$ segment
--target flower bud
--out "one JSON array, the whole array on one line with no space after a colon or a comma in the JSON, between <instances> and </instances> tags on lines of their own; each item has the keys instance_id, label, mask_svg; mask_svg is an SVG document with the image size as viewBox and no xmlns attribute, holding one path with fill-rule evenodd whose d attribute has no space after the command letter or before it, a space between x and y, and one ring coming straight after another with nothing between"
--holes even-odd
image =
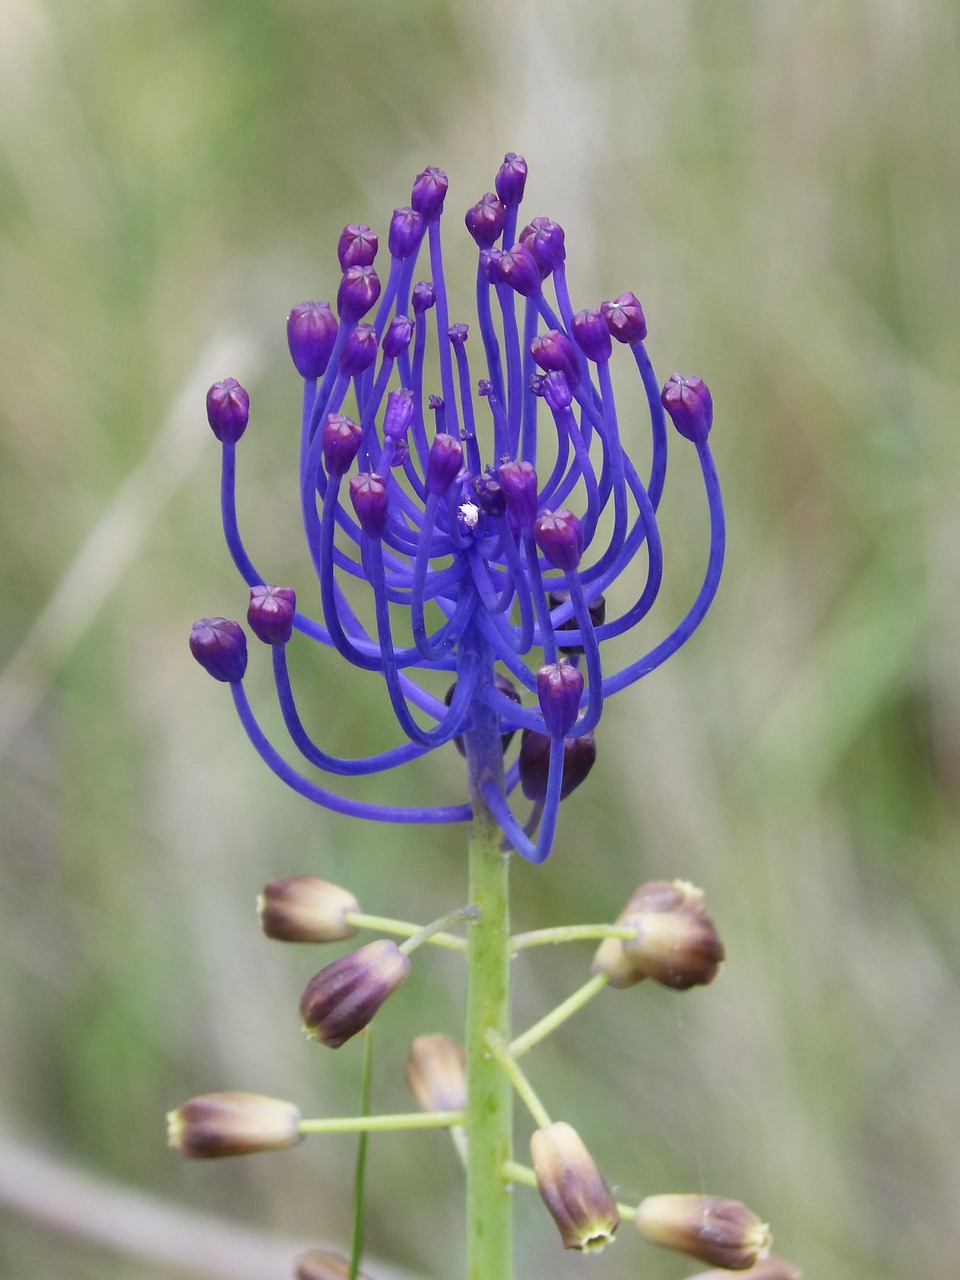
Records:
<instances>
[{"instance_id":1,"label":"flower bud","mask_svg":"<svg viewBox=\"0 0 960 1280\"><path fill-rule=\"evenodd\" d=\"M291 588L255 584L250 590L250 601L247 614L248 623L256 636L266 645L286 644L292 636L293 619L296 608L296 592Z\"/></svg>"},{"instance_id":2,"label":"flower bud","mask_svg":"<svg viewBox=\"0 0 960 1280\"><path fill-rule=\"evenodd\" d=\"M447 433L438 433L431 442L425 476L425 485L428 492L439 494L445 493L458 475L462 466L462 446L460 441Z\"/></svg>"},{"instance_id":3,"label":"flower bud","mask_svg":"<svg viewBox=\"0 0 960 1280\"><path fill-rule=\"evenodd\" d=\"M527 173L527 165L523 157L515 153L507 153L495 179L495 188L498 197L507 208L518 206L523 197Z\"/></svg>"},{"instance_id":4,"label":"flower bud","mask_svg":"<svg viewBox=\"0 0 960 1280\"><path fill-rule=\"evenodd\" d=\"M273 880L264 885L256 903L262 931L267 937L281 941L321 943L349 938L357 934L357 928L346 921L347 914L359 911L358 901L349 891L317 877L303 875Z\"/></svg>"},{"instance_id":5,"label":"flower bud","mask_svg":"<svg viewBox=\"0 0 960 1280\"><path fill-rule=\"evenodd\" d=\"M525 297L537 297L543 288L539 264L532 250L528 245L519 242L511 248L500 254L496 261L497 276L504 283L508 284L518 293Z\"/></svg>"},{"instance_id":6,"label":"flower bud","mask_svg":"<svg viewBox=\"0 0 960 1280\"><path fill-rule=\"evenodd\" d=\"M336 1253L326 1250L311 1250L295 1258L295 1280L349 1280L350 1272L349 1260ZM357 1280L371 1280L364 1271L357 1271Z\"/></svg>"},{"instance_id":7,"label":"flower bud","mask_svg":"<svg viewBox=\"0 0 960 1280\"><path fill-rule=\"evenodd\" d=\"M359 450L362 440L362 433L359 425L343 414L329 414L322 432L321 443L324 464L328 474L342 476L350 467Z\"/></svg>"},{"instance_id":8,"label":"flower bud","mask_svg":"<svg viewBox=\"0 0 960 1280\"><path fill-rule=\"evenodd\" d=\"M340 266L343 272L353 266L370 266L374 262L378 249L378 237L366 224L348 224L343 230L339 239L337 250Z\"/></svg>"},{"instance_id":9,"label":"flower bud","mask_svg":"<svg viewBox=\"0 0 960 1280\"><path fill-rule=\"evenodd\" d=\"M412 320L403 314L393 319L387 329L382 342L382 349L387 357L396 359L408 349L413 337L414 329Z\"/></svg>"},{"instance_id":10,"label":"flower bud","mask_svg":"<svg viewBox=\"0 0 960 1280\"><path fill-rule=\"evenodd\" d=\"M344 272L338 291L337 306L341 318L353 323L360 319L376 302L379 297L381 289L380 282L374 267L370 265L356 265L348 267Z\"/></svg>"},{"instance_id":11,"label":"flower bud","mask_svg":"<svg viewBox=\"0 0 960 1280\"><path fill-rule=\"evenodd\" d=\"M468 336L469 326L463 323L455 323L448 328L448 337L452 345L461 347L465 346Z\"/></svg>"},{"instance_id":12,"label":"flower bud","mask_svg":"<svg viewBox=\"0 0 960 1280\"><path fill-rule=\"evenodd\" d=\"M232 444L237 442L245 431L249 418L249 396L241 384L231 377L211 385L206 396L206 407L208 422L216 438L225 444Z\"/></svg>"},{"instance_id":13,"label":"flower bud","mask_svg":"<svg viewBox=\"0 0 960 1280\"><path fill-rule=\"evenodd\" d=\"M534 338L530 345L530 351L536 364L546 372L561 372L571 388L576 387L580 381L580 369L577 354L569 338L562 332L555 330L548 330L547 332Z\"/></svg>"},{"instance_id":14,"label":"flower bud","mask_svg":"<svg viewBox=\"0 0 960 1280\"><path fill-rule=\"evenodd\" d=\"M629 987L648 977L666 986L680 990L711 982L725 954L713 922L703 909L703 891L685 880L645 882L632 894L616 923L635 928L635 938L624 940L609 937L601 943L594 957L593 972L606 974L610 985L618 989Z\"/></svg>"},{"instance_id":15,"label":"flower bud","mask_svg":"<svg viewBox=\"0 0 960 1280\"><path fill-rule=\"evenodd\" d=\"M501 485L497 475L491 468L487 468L484 473L473 478L472 485L478 506L487 515L494 518L504 515L506 508L506 499Z\"/></svg>"},{"instance_id":16,"label":"flower bud","mask_svg":"<svg viewBox=\"0 0 960 1280\"><path fill-rule=\"evenodd\" d=\"M361 473L350 480L350 496L359 522L363 531L372 537L381 537L386 527L388 508L388 496L385 480L378 475L370 473Z\"/></svg>"},{"instance_id":17,"label":"flower bud","mask_svg":"<svg viewBox=\"0 0 960 1280\"><path fill-rule=\"evenodd\" d=\"M593 309L587 309L576 313L573 317L572 326L573 336L588 359L596 363L608 361L612 352L611 332L601 311Z\"/></svg>"},{"instance_id":18,"label":"flower bud","mask_svg":"<svg viewBox=\"0 0 960 1280\"><path fill-rule=\"evenodd\" d=\"M579 711L579 705L584 686L584 678L581 672L569 662L565 660L560 662L543 666L537 673L537 687L540 706L548 731L552 737L566 737L575 724Z\"/></svg>"},{"instance_id":19,"label":"flower bud","mask_svg":"<svg viewBox=\"0 0 960 1280\"><path fill-rule=\"evenodd\" d=\"M407 1084L422 1111L460 1111L467 1107L467 1094L464 1049L445 1034L417 1036L412 1042L406 1068Z\"/></svg>"},{"instance_id":20,"label":"flower bud","mask_svg":"<svg viewBox=\"0 0 960 1280\"><path fill-rule=\"evenodd\" d=\"M342 349L340 359L340 370L349 377L357 376L366 370L375 361L378 348L378 335L371 324L359 324L348 334Z\"/></svg>"},{"instance_id":21,"label":"flower bud","mask_svg":"<svg viewBox=\"0 0 960 1280\"><path fill-rule=\"evenodd\" d=\"M592 623L595 628L604 624L606 612L605 597L601 594L588 603L588 612ZM548 605L552 611L569 600L569 594L565 592L549 592L548 597ZM579 630L579 623L574 615L563 622L558 624L554 624L556 631L573 630ZM566 655L583 654L583 645L567 647L559 646L559 654Z\"/></svg>"},{"instance_id":22,"label":"flower bud","mask_svg":"<svg viewBox=\"0 0 960 1280\"><path fill-rule=\"evenodd\" d=\"M503 252L495 246L489 249L482 249L479 254L478 263L480 273L489 284L495 285L502 283L499 271L499 262Z\"/></svg>"},{"instance_id":23,"label":"flower bud","mask_svg":"<svg viewBox=\"0 0 960 1280\"><path fill-rule=\"evenodd\" d=\"M768 1256L771 1240L768 1226L742 1203L707 1195L679 1194L647 1197L639 1204L634 1221L636 1228L643 1239L687 1254L719 1267L741 1272Z\"/></svg>"},{"instance_id":24,"label":"flower bud","mask_svg":"<svg viewBox=\"0 0 960 1280\"><path fill-rule=\"evenodd\" d=\"M407 258L417 249L424 234L425 225L423 216L412 207L398 208L393 213L388 234L388 248L393 257L403 260Z\"/></svg>"},{"instance_id":25,"label":"flower bud","mask_svg":"<svg viewBox=\"0 0 960 1280\"><path fill-rule=\"evenodd\" d=\"M204 669L217 680L231 683L241 680L245 673L247 662L247 647L244 632L237 622L219 617L198 620L193 626L189 643L192 654Z\"/></svg>"},{"instance_id":26,"label":"flower bud","mask_svg":"<svg viewBox=\"0 0 960 1280\"><path fill-rule=\"evenodd\" d=\"M517 526L521 528L531 525L536 517L537 511L537 474L533 464L528 461L506 461L499 467L498 474L507 509Z\"/></svg>"},{"instance_id":27,"label":"flower bud","mask_svg":"<svg viewBox=\"0 0 960 1280\"><path fill-rule=\"evenodd\" d=\"M447 174L435 166L429 166L418 175L413 186L411 197L411 206L428 222L438 218L441 213L448 186Z\"/></svg>"},{"instance_id":28,"label":"flower bud","mask_svg":"<svg viewBox=\"0 0 960 1280\"><path fill-rule=\"evenodd\" d=\"M424 312L434 307L436 300L436 293L432 282L421 281L415 285L412 295L412 303L415 314Z\"/></svg>"},{"instance_id":29,"label":"flower bud","mask_svg":"<svg viewBox=\"0 0 960 1280\"><path fill-rule=\"evenodd\" d=\"M215 1158L284 1149L295 1145L302 1139L299 1131L300 1111L291 1103L255 1094L242 1092L224 1092L200 1096L192 1099L167 1115L169 1146L188 1158Z\"/></svg>"},{"instance_id":30,"label":"flower bud","mask_svg":"<svg viewBox=\"0 0 960 1280\"><path fill-rule=\"evenodd\" d=\"M383 432L385 437L397 441L402 439L406 434L412 420L414 407L412 391L405 389L391 391L387 397L387 403L383 421Z\"/></svg>"},{"instance_id":31,"label":"flower bud","mask_svg":"<svg viewBox=\"0 0 960 1280\"><path fill-rule=\"evenodd\" d=\"M518 762L521 786L526 799L541 803L546 797L551 739L548 735L524 728L521 735L521 744ZM565 739L560 800L564 799L586 779L596 759L595 741L592 732L578 737Z\"/></svg>"},{"instance_id":32,"label":"flower bud","mask_svg":"<svg viewBox=\"0 0 960 1280\"><path fill-rule=\"evenodd\" d=\"M601 1174L575 1130L566 1122L557 1122L536 1131L531 1138L531 1158L540 1193L559 1230L565 1248L597 1253L612 1240L620 1220L615 1202Z\"/></svg>"},{"instance_id":33,"label":"flower bud","mask_svg":"<svg viewBox=\"0 0 960 1280\"><path fill-rule=\"evenodd\" d=\"M411 965L407 957L391 940L379 939L332 962L315 975L304 990L299 1007L305 1030L314 1038L332 1048L337 1048L368 1025L383 1003L407 976Z\"/></svg>"},{"instance_id":34,"label":"flower bud","mask_svg":"<svg viewBox=\"0 0 960 1280\"><path fill-rule=\"evenodd\" d=\"M570 407L573 397L571 387L565 375L559 371L554 371L539 377L531 377L531 389L535 395L542 396L551 412L555 413Z\"/></svg>"},{"instance_id":35,"label":"flower bud","mask_svg":"<svg viewBox=\"0 0 960 1280\"><path fill-rule=\"evenodd\" d=\"M575 570L579 564L583 549L583 535L581 521L565 508L555 512L544 512L533 522L533 533L536 544L547 560L553 567L569 572Z\"/></svg>"},{"instance_id":36,"label":"flower bud","mask_svg":"<svg viewBox=\"0 0 960 1280\"><path fill-rule=\"evenodd\" d=\"M298 373L305 378L318 378L324 373L330 358L338 331L338 323L327 302L308 302L296 305L291 311L287 320L287 338L291 357Z\"/></svg>"},{"instance_id":37,"label":"flower bud","mask_svg":"<svg viewBox=\"0 0 960 1280\"><path fill-rule=\"evenodd\" d=\"M801 1271L795 1266L779 1256L769 1255L768 1257L745 1270L741 1270L738 1274L744 1280L803 1280ZM688 1280L729 1280L729 1269L719 1269L699 1273Z\"/></svg>"},{"instance_id":38,"label":"flower bud","mask_svg":"<svg viewBox=\"0 0 960 1280\"><path fill-rule=\"evenodd\" d=\"M615 300L602 302L600 309L613 338L623 343L629 343L646 338L647 328L640 302L632 292L626 292Z\"/></svg>"},{"instance_id":39,"label":"flower bud","mask_svg":"<svg viewBox=\"0 0 960 1280\"><path fill-rule=\"evenodd\" d=\"M683 437L700 445L706 441L712 425L713 407L711 394L705 383L698 377L685 378L675 372L668 380L661 392L661 403L671 418L676 429Z\"/></svg>"},{"instance_id":40,"label":"flower bud","mask_svg":"<svg viewBox=\"0 0 960 1280\"><path fill-rule=\"evenodd\" d=\"M538 263L542 277L546 277L565 261L564 233L562 227L551 219L543 217L533 219L520 233L519 240L531 249Z\"/></svg>"},{"instance_id":41,"label":"flower bud","mask_svg":"<svg viewBox=\"0 0 960 1280\"><path fill-rule=\"evenodd\" d=\"M481 197L480 201L469 209L465 216L465 225L479 248L483 249L492 247L502 232L506 216L506 209L497 196L493 193L488 193Z\"/></svg>"}]
</instances>

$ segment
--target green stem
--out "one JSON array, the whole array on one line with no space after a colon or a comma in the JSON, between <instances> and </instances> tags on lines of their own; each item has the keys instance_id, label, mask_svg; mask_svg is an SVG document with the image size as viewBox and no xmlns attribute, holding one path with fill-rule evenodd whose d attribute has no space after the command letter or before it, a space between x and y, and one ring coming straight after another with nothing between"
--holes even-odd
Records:
<instances>
[{"instance_id":1,"label":"green stem","mask_svg":"<svg viewBox=\"0 0 960 1280\"><path fill-rule=\"evenodd\" d=\"M514 1060L507 1046L499 1036L489 1031L485 1041L516 1092L526 1106L539 1129L547 1127L552 1123L546 1110L523 1071Z\"/></svg>"},{"instance_id":2,"label":"green stem","mask_svg":"<svg viewBox=\"0 0 960 1280\"><path fill-rule=\"evenodd\" d=\"M636 936L636 929L628 926L604 924L586 924L578 925L560 926L513 935L511 947L514 952L542 945L563 943L581 940L593 940L611 938L629 939Z\"/></svg>"},{"instance_id":3,"label":"green stem","mask_svg":"<svg viewBox=\"0 0 960 1280\"><path fill-rule=\"evenodd\" d=\"M509 1051L513 1058L517 1058L542 1040L580 1009L606 986L609 978L604 974L597 974L592 977L579 989L510 1044Z\"/></svg>"},{"instance_id":4,"label":"green stem","mask_svg":"<svg viewBox=\"0 0 960 1280\"><path fill-rule=\"evenodd\" d=\"M298 1126L299 1132L304 1135L448 1128L464 1124L466 1113L462 1111L439 1111L435 1112L417 1112L364 1116L319 1118L315 1119L302 1119Z\"/></svg>"},{"instance_id":5,"label":"green stem","mask_svg":"<svg viewBox=\"0 0 960 1280\"><path fill-rule=\"evenodd\" d=\"M348 1274L348 1280L357 1280L363 1247L364 1201L364 1192L366 1161L369 1136L369 1130L364 1130L359 1134L354 1190L354 1215L351 1251ZM370 1027L363 1031L363 1056L360 1109L362 1117L369 1117L370 1111L372 1072L372 1036Z\"/></svg>"},{"instance_id":6,"label":"green stem","mask_svg":"<svg viewBox=\"0 0 960 1280\"><path fill-rule=\"evenodd\" d=\"M358 928L362 928L409 938L413 937L421 930L421 926L387 917L358 912L347 913L345 919L347 923ZM432 945L466 953L467 948L466 939L442 932L429 937L429 941Z\"/></svg>"}]
</instances>

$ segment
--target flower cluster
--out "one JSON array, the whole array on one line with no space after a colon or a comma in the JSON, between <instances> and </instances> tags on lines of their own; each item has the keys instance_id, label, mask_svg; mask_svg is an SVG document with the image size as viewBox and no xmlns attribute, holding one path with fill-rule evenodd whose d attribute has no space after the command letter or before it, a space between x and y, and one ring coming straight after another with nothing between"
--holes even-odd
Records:
<instances>
[{"instance_id":1,"label":"flower cluster","mask_svg":"<svg viewBox=\"0 0 960 1280\"><path fill-rule=\"evenodd\" d=\"M479 345L471 371L466 324L451 322L440 237L447 176L427 168L413 184L410 206L394 211L388 231L389 268L383 284L374 265L379 239L366 225L346 226L337 245L341 274L335 313L326 301L294 306L287 323L290 353L304 384L299 474L303 527L319 584L320 620L299 611L293 589L267 584L246 551L238 527L235 496L236 447L249 421L249 395L233 378L216 384L207 395L208 420L222 447L222 516L228 548L250 591L248 627L269 648L282 716L293 744L309 764L334 775L359 776L393 768L451 741L465 742L471 803L443 807L391 806L346 799L295 771L264 735L243 689L247 642L238 622L207 618L195 625L190 648L210 674L230 684L243 727L269 768L300 794L335 811L388 822L436 823L468 820L480 806L491 812L510 845L534 863L550 853L560 801L587 775L595 755L594 736L606 698L645 676L679 648L698 626L715 594L723 562L725 521L708 441L713 405L703 381L674 374L661 390L645 351L646 320L633 292L576 312L566 287L564 230L548 217L517 227L527 171L523 158L508 153L489 192L467 211L464 223L477 249L476 293ZM698 454L712 530L704 582L685 618L658 643L617 671L603 671L600 648L644 619L662 587L663 554L656 516L667 470L667 417ZM310 738L297 709L285 655L293 630L330 647L354 666L380 677L406 742L374 756L351 759L331 755ZM622 443L611 369L615 351L627 354L641 380L649 410L651 444L644 476ZM444 702L416 681L417 672L448 671L454 681ZM641 587L610 610L625 570L639 559ZM519 782L533 809L523 825L513 814L508 797ZM505 774L501 747L517 729L522 735L518 762ZM414 282L423 256L430 278ZM358 591L368 593L369 612L358 606Z\"/></svg>"}]
</instances>

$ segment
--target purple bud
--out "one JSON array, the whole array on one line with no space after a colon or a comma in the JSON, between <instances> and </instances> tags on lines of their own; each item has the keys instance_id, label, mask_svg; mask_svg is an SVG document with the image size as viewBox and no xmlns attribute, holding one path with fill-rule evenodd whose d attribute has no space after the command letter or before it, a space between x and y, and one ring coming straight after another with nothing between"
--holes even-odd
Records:
<instances>
[{"instance_id":1,"label":"purple bud","mask_svg":"<svg viewBox=\"0 0 960 1280\"><path fill-rule=\"evenodd\" d=\"M405 260L418 248L424 233L425 225L423 216L410 206L395 210L392 216L388 236L388 246L390 254L395 258Z\"/></svg>"},{"instance_id":2,"label":"purple bud","mask_svg":"<svg viewBox=\"0 0 960 1280\"><path fill-rule=\"evenodd\" d=\"M698 377L685 378L675 372L668 380L661 393L661 403L671 418L676 429L685 438L697 444L705 443L711 430L713 411L712 397L706 384Z\"/></svg>"},{"instance_id":3,"label":"purple bud","mask_svg":"<svg viewBox=\"0 0 960 1280\"><path fill-rule=\"evenodd\" d=\"M415 314L422 313L434 307L436 300L435 288L431 282L420 282L413 288L412 301Z\"/></svg>"},{"instance_id":4,"label":"purple bud","mask_svg":"<svg viewBox=\"0 0 960 1280\"><path fill-rule=\"evenodd\" d=\"M522 789L526 798L536 802L542 802L546 796L551 738L547 735L526 729L521 733L521 744L518 762ZM585 780L596 760L596 748L593 734L589 733L579 737L565 739L560 800L564 799Z\"/></svg>"},{"instance_id":5,"label":"purple bud","mask_svg":"<svg viewBox=\"0 0 960 1280\"><path fill-rule=\"evenodd\" d=\"M409 447L406 439L400 438L395 441L393 453L390 463L391 468L396 468L401 467L406 463L409 458Z\"/></svg>"},{"instance_id":6,"label":"purple bud","mask_svg":"<svg viewBox=\"0 0 960 1280\"><path fill-rule=\"evenodd\" d=\"M185 1158L215 1158L279 1150L294 1146L302 1139L299 1130L302 1115L294 1104L274 1098L236 1091L197 1096L168 1114L168 1145Z\"/></svg>"},{"instance_id":7,"label":"purple bud","mask_svg":"<svg viewBox=\"0 0 960 1280\"><path fill-rule=\"evenodd\" d=\"M299 1007L305 1030L314 1038L336 1049L368 1025L385 1000L396 990L409 973L410 962L393 941L379 939L332 962L315 975L304 990Z\"/></svg>"},{"instance_id":8,"label":"purple bud","mask_svg":"<svg viewBox=\"0 0 960 1280\"><path fill-rule=\"evenodd\" d=\"M501 282L499 271L499 262L503 252L498 248L482 249L479 255L479 265L480 273L489 284L495 285Z\"/></svg>"},{"instance_id":9,"label":"purple bud","mask_svg":"<svg viewBox=\"0 0 960 1280\"><path fill-rule=\"evenodd\" d=\"M371 473L361 473L350 480L350 495L358 520L364 532L375 539L381 537L386 526L388 506L388 495L385 481L382 477Z\"/></svg>"},{"instance_id":10,"label":"purple bud","mask_svg":"<svg viewBox=\"0 0 960 1280\"><path fill-rule=\"evenodd\" d=\"M287 320L287 334L289 350L298 373L305 378L318 378L325 372L337 335L338 323L327 302L303 302L292 309Z\"/></svg>"},{"instance_id":11,"label":"purple bud","mask_svg":"<svg viewBox=\"0 0 960 1280\"><path fill-rule=\"evenodd\" d=\"M429 492L439 494L445 493L461 470L462 462L462 449L460 441L445 432L435 436L431 444L426 467L425 484Z\"/></svg>"},{"instance_id":12,"label":"purple bud","mask_svg":"<svg viewBox=\"0 0 960 1280\"><path fill-rule=\"evenodd\" d=\"M570 406L573 398L572 391L565 375L558 371L544 375L539 381L539 385L535 392L543 397L551 411L557 412Z\"/></svg>"},{"instance_id":13,"label":"purple bud","mask_svg":"<svg viewBox=\"0 0 960 1280\"><path fill-rule=\"evenodd\" d=\"M623 343L630 343L645 338L648 331L640 302L632 292L626 292L613 301L603 301L600 310L607 324L612 337Z\"/></svg>"},{"instance_id":14,"label":"purple bud","mask_svg":"<svg viewBox=\"0 0 960 1280\"><path fill-rule=\"evenodd\" d=\"M506 499L500 482L496 474L492 469L488 468L482 475L478 475L473 478L472 485L478 505L485 514L495 518L503 516L506 510Z\"/></svg>"},{"instance_id":15,"label":"purple bud","mask_svg":"<svg viewBox=\"0 0 960 1280\"><path fill-rule=\"evenodd\" d=\"M414 327L413 321L407 316L401 315L395 317L390 323L384 336L382 344L384 354L390 358L396 359L407 350L413 337Z\"/></svg>"},{"instance_id":16,"label":"purple bud","mask_svg":"<svg viewBox=\"0 0 960 1280\"><path fill-rule=\"evenodd\" d=\"M565 261L564 231L558 224L549 218L539 217L534 219L521 231L519 239L531 249L539 265L542 277L546 277Z\"/></svg>"},{"instance_id":17,"label":"purple bud","mask_svg":"<svg viewBox=\"0 0 960 1280\"><path fill-rule=\"evenodd\" d=\"M523 157L515 153L507 153L495 179L496 192L503 204L508 208L519 206L523 196L527 174L527 166Z\"/></svg>"},{"instance_id":18,"label":"purple bud","mask_svg":"<svg viewBox=\"0 0 960 1280\"><path fill-rule=\"evenodd\" d=\"M341 940L354 936L358 928L348 923L347 916L360 910L359 903L352 893L320 878L308 874L269 881L258 896L257 908L262 931L268 937L279 941L318 943Z\"/></svg>"},{"instance_id":19,"label":"purple bud","mask_svg":"<svg viewBox=\"0 0 960 1280\"><path fill-rule=\"evenodd\" d=\"M448 185L446 173L434 166L429 166L418 175L413 186L410 205L429 222L440 217Z\"/></svg>"},{"instance_id":20,"label":"purple bud","mask_svg":"<svg viewBox=\"0 0 960 1280\"><path fill-rule=\"evenodd\" d=\"M237 622L218 617L199 620L194 623L189 643L192 654L204 669L217 680L232 683L242 679L247 666L247 650L245 634Z\"/></svg>"},{"instance_id":21,"label":"purple bud","mask_svg":"<svg viewBox=\"0 0 960 1280\"><path fill-rule=\"evenodd\" d=\"M373 265L356 265L348 268L343 274L338 292L337 305L341 318L351 322L356 322L375 304L380 295L381 285Z\"/></svg>"},{"instance_id":22,"label":"purple bud","mask_svg":"<svg viewBox=\"0 0 960 1280\"><path fill-rule=\"evenodd\" d=\"M448 337L451 343L456 346L464 346L467 340L469 329L468 325L461 323L455 323L448 328Z\"/></svg>"},{"instance_id":23,"label":"purple bud","mask_svg":"<svg viewBox=\"0 0 960 1280\"><path fill-rule=\"evenodd\" d=\"M350 377L356 376L365 371L375 361L378 347L378 335L371 324L358 324L347 336L342 349L340 359L340 371Z\"/></svg>"},{"instance_id":24,"label":"purple bud","mask_svg":"<svg viewBox=\"0 0 960 1280\"><path fill-rule=\"evenodd\" d=\"M545 665L537 672L537 688L540 707L548 730L552 737L566 737L574 726L578 716L580 700L584 686L584 678L581 672L565 659L557 663Z\"/></svg>"},{"instance_id":25,"label":"purple bud","mask_svg":"<svg viewBox=\"0 0 960 1280\"><path fill-rule=\"evenodd\" d=\"M249 419L249 396L241 384L231 377L212 385L206 396L206 407L208 422L217 439L226 444L236 443L244 433Z\"/></svg>"},{"instance_id":26,"label":"purple bud","mask_svg":"<svg viewBox=\"0 0 960 1280\"><path fill-rule=\"evenodd\" d=\"M609 360L612 350L611 332L602 312L596 309L587 309L576 313L572 320L573 336L588 359L596 363L601 363Z\"/></svg>"},{"instance_id":27,"label":"purple bud","mask_svg":"<svg viewBox=\"0 0 960 1280\"><path fill-rule=\"evenodd\" d=\"M539 264L531 248L523 243L519 243L502 253L497 260L497 271L500 280L509 285L524 297L534 297L539 295L542 289L542 280Z\"/></svg>"},{"instance_id":28,"label":"purple bud","mask_svg":"<svg viewBox=\"0 0 960 1280\"><path fill-rule=\"evenodd\" d=\"M324 464L328 474L342 476L348 470L359 450L362 440L362 433L359 425L343 414L329 414L323 429L321 442Z\"/></svg>"},{"instance_id":29,"label":"purple bud","mask_svg":"<svg viewBox=\"0 0 960 1280\"><path fill-rule=\"evenodd\" d=\"M405 435L413 418L413 393L406 389L401 389L390 392L387 397L387 404L384 416L383 427L384 436L399 442Z\"/></svg>"},{"instance_id":30,"label":"purple bud","mask_svg":"<svg viewBox=\"0 0 960 1280\"><path fill-rule=\"evenodd\" d=\"M339 239L337 251L340 267L344 271L353 266L368 266L372 264L378 251L378 238L367 225L348 224L343 230Z\"/></svg>"},{"instance_id":31,"label":"purple bud","mask_svg":"<svg viewBox=\"0 0 960 1280\"><path fill-rule=\"evenodd\" d=\"M534 338L530 346L531 354L537 366L547 372L558 371L563 374L572 389L580 383L580 371L577 353L569 338L558 330L548 330L547 332Z\"/></svg>"},{"instance_id":32,"label":"purple bud","mask_svg":"<svg viewBox=\"0 0 960 1280\"><path fill-rule=\"evenodd\" d=\"M583 536L581 523L578 518L566 509L561 509L555 512L545 512L534 521L533 532L537 546L552 566L567 572L575 570L579 564L583 549Z\"/></svg>"},{"instance_id":33,"label":"purple bud","mask_svg":"<svg viewBox=\"0 0 960 1280\"><path fill-rule=\"evenodd\" d=\"M515 460L502 463L498 472L501 487L507 508L517 526L522 528L531 525L536 517L537 509L537 472L530 461Z\"/></svg>"},{"instance_id":34,"label":"purple bud","mask_svg":"<svg viewBox=\"0 0 960 1280\"><path fill-rule=\"evenodd\" d=\"M506 209L497 196L492 193L485 193L479 202L470 208L465 215L465 224L470 234L481 249L490 248L501 235L506 217Z\"/></svg>"},{"instance_id":35,"label":"purple bud","mask_svg":"<svg viewBox=\"0 0 960 1280\"><path fill-rule=\"evenodd\" d=\"M286 644L292 636L293 619L296 608L296 594L293 589L268 585L255 585L250 590L250 601L247 614L248 623L255 635L266 645Z\"/></svg>"}]
</instances>

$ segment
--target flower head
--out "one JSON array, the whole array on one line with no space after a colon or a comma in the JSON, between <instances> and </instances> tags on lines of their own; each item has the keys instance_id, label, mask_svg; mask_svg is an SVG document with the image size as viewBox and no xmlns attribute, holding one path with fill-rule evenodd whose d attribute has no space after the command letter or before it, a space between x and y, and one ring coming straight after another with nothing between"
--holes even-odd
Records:
<instances>
[{"instance_id":1,"label":"flower head","mask_svg":"<svg viewBox=\"0 0 960 1280\"><path fill-rule=\"evenodd\" d=\"M673 377L661 393L643 345L648 323L633 292L577 310L568 294L564 229L550 217L518 222L528 170L523 157L509 153L488 192L467 210L460 239L476 254L476 326L452 318L440 228L449 191L446 174L431 165L416 177L408 204L394 211L387 238L389 262L374 268L379 238L363 222L346 226L336 246L341 270L335 313L327 302L300 302L287 321L291 356L304 385L299 467L301 514L320 595L321 617L300 613L292 589L268 587L244 547L237 524L234 485L237 446L249 417L249 397L233 378L217 384L208 395L208 416L223 449L222 514L229 550L252 592L249 625L270 647L281 712L293 745L309 764L332 774L356 776L391 768L456 740L466 752L469 805L399 807L346 799L296 771L263 733L243 689L245 654L231 622L207 621L193 651L209 672L230 685L244 728L268 766L300 794L337 811L382 821L439 822L466 820L479 808L490 810L513 847L534 863L544 860L552 846L560 801L587 773L605 700L650 672L678 649L699 625L717 589L724 554L724 515L708 441L713 405L701 379ZM600 659L608 642L643 623L657 598L665 568L657 518L666 473L667 415L696 454L704 482L711 531L704 583L684 619L652 646L616 671ZM405 743L361 760L334 756L311 739L299 717L284 650L292 632L319 642L382 683ZM645 452L621 437L612 366L621 362L640 377L649 411L650 437ZM502 751L516 729L524 730L528 764L504 769ZM451 672L456 682L447 704L417 679L435 670ZM535 808L524 825L515 817L508 798L520 779ZM522 696L503 691L505 674Z\"/></svg>"}]
</instances>

